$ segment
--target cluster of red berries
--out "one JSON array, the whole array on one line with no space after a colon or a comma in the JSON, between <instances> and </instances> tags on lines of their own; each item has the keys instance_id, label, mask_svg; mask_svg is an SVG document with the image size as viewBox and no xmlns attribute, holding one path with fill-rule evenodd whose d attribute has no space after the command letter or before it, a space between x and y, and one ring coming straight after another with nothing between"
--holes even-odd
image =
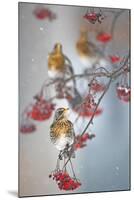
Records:
<instances>
[{"instance_id":1,"label":"cluster of red berries","mask_svg":"<svg viewBox=\"0 0 134 200\"><path fill-rule=\"evenodd\" d=\"M84 117L91 117L93 115L96 105L95 100L94 102L94 97L90 94L88 94L85 99L82 105L79 106L81 107L74 108L74 111L80 114L79 115L79 116ZM102 113L102 109L98 108L96 111L94 116L97 116L101 114Z\"/></svg>"},{"instance_id":2,"label":"cluster of red berries","mask_svg":"<svg viewBox=\"0 0 134 200\"><path fill-rule=\"evenodd\" d=\"M49 179L50 178L52 177L54 181L55 180L60 190L74 190L81 186L81 183L77 180L75 178L71 178L67 172L65 171L59 170L49 175Z\"/></svg>"},{"instance_id":3,"label":"cluster of red berries","mask_svg":"<svg viewBox=\"0 0 134 200\"><path fill-rule=\"evenodd\" d=\"M97 17L96 13L87 13L84 17L84 18L92 20L96 20L97 18Z\"/></svg>"},{"instance_id":4,"label":"cluster of red berries","mask_svg":"<svg viewBox=\"0 0 134 200\"><path fill-rule=\"evenodd\" d=\"M20 132L24 134L32 133L32 132L36 131L36 126L32 123L27 123L29 122L22 124L20 127Z\"/></svg>"},{"instance_id":5,"label":"cluster of red berries","mask_svg":"<svg viewBox=\"0 0 134 200\"><path fill-rule=\"evenodd\" d=\"M42 20L47 19L52 20L56 18L56 15L50 10L44 7L39 7L35 8L35 10L33 12L33 13L37 19Z\"/></svg>"},{"instance_id":6,"label":"cluster of red berries","mask_svg":"<svg viewBox=\"0 0 134 200\"><path fill-rule=\"evenodd\" d=\"M92 11L94 12L88 12L90 13L87 12L83 17L88 21L93 24L94 24L98 21L100 23L102 23L102 20L104 20L104 17L101 12L96 12Z\"/></svg>"},{"instance_id":7,"label":"cluster of red berries","mask_svg":"<svg viewBox=\"0 0 134 200\"><path fill-rule=\"evenodd\" d=\"M55 105L49 102L42 98L38 98L40 99L37 99L35 104L33 105L31 110L27 112L27 116L31 118L32 119L39 121L41 121L46 120L50 118L54 109Z\"/></svg>"},{"instance_id":8,"label":"cluster of red berries","mask_svg":"<svg viewBox=\"0 0 134 200\"><path fill-rule=\"evenodd\" d=\"M103 92L105 90L106 86L103 84L96 81L97 82L93 82L91 85L91 91L96 92L94 93Z\"/></svg>"},{"instance_id":9,"label":"cluster of red berries","mask_svg":"<svg viewBox=\"0 0 134 200\"><path fill-rule=\"evenodd\" d=\"M90 134L90 135L87 133L83 134L81 137L81 135L77 135L75 138L75 142L74 147L75 150L80 149L88 145L86 143L88 139L89 140L90 140L95 137L95 134Z\"/></svg>"},{"instance_id":10,"label":"cluster of red berries","mask_svg":"<svg viewBox=\"0 0 134 200\"><path fill-rule=\"evenodd\" d=\"M83 17L87 20L94 24L97 20L97 14L95 13L86 13Z\"/></svg>"},{"instance_id":11,"label":"cluster of red berries","mask_svg":"<svg viewBox=\"0 0 134 200\"><path fill-rule=\"evenodd\" d=\"M117 95L119 99L125 102L129 102L130 100L131 92L130 87L121 85L122 86L118 85L117 84L116 92L117 90Z\"/></svg>"},{"instance_id":12,"label":"cluster of red berries","mask_svg":"<svg viewBox=\"0 0 134 200\"><path fill-rule=\"evenodd\" d=\"M85 107L90 109L95 107L96 105L93 95L89 94L85 97L83 105L85 105Z\"/></svg>"},{"instance_id":13,"label":"cluster of red berries","mask_svg":"<svg viewBox=\"0 0 134 200\"><path fill-rule=\"evenodd\" d=\"M99 42L106 43L110 41L111 41L112 37L110 34L106 33L102 33L98 34L96 38Z\"/></svg>"},{"instance_id":14,"label":"cluster of red berries","mask_svg":"<svg viewBox=\"0 0 134 200\"><path fill-rule=\"evenodd\" d=\"M93 115L94 111L94 109L92 108L88 109L90 108L88 108L83 104L81 108L74 108L74 111L78 113L80 115L78 116L85 117L91 117ZM100 108L98 108L95 112L94 116L98 116L98 115L102 114L103 110Z\"/></svg>"},{"instance_id":15,"label":"cluster of red berries","mask_svg":"<svg viewBox=\"0 0 134 200\"><path fill-rule=\"evenodd\" d=\"M116 63L120 61L122 59L118 56L114 55L113 56L109 56L110 60L112 63Z\"/></svg>"}]
</instances>

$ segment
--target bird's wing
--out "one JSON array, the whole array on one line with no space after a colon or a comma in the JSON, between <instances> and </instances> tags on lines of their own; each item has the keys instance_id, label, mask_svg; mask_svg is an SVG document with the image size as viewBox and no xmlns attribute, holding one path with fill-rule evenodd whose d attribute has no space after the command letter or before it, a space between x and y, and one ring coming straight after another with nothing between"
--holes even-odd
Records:
<instances>
[{"instance_id":1,"label":"bird's wing","mask_svg":"<svg viewBox=\"0 0 134 200\"><path fill-rule=\"evenodd\" d=\"M72 122L68 120L69 124L70 122L71 128L71 133L74 137L75 139L75 133L74 129L73 124Z\"/></svg>"},{"instance_id":2,"label":"bird's wing","mask_svg":"<svg viewBox=\"0 0 134 200\"><path fill-rule=\"evenodd\" d=\"M55 143L56 139L53 128L54 128L55 123L52 123L50 126L50 138L53 143Z\"/></svg>"},{"instance_id":3,"label":"bird's wing","mask_svg":"<svg viewBox=\"0 0 134 200\"><path fill-rule=\"evenodd\" d=\"M51 131L54 126L54 124L53 122L50 126L50 129Z\"/></svg>"},{"instance_id":4,"label":"bird's wing","mask_svg":"<svg viewBox=\"0 0 134 200\"><path fill-rule=\"evenodd\" d=\"M70 122L72 127L71 132L72 136L73 134L74 140L74 141L72 145L71 146L70 152L69 152L71 157L74 158L75 158L75 151L74 147L75 139L75 133L74 128L72 122L68 121Z\"/></svg>"},{"instance_id":5,"label":"bird's wing","mask_svg":"<svg viewBox=\"0 0 134 200\"><path fill-rule=\"evenodd\" d=\"M74 75L74 72L73 68L72 63L69 58L65 55L64 56L68 69L68 72L70 75Z\"/></svg>"}]
</instances>

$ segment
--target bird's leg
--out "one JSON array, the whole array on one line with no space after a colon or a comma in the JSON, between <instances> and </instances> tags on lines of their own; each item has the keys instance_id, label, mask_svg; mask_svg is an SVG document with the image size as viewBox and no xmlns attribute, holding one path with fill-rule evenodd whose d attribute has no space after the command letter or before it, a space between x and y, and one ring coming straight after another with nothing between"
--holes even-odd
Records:
<instances>
[{"instance_id":1,"label":"bird's leg","mask_svg":"<svg viewBox=\"0 0 134 200\"><path fill-rule=\"evenodd\" d=\"M69 147L70 147L68 143L66 145L66 149L68 152Z\"/></svg>"},{"instance_id":2,"label":"bird's leg","mask_svg":"<svg viewBox=\"0 0 134 200\"><path fill-rule=\"evenodd\" d=\"M58 156L56 167L56 171L58 171L60 168L59 161L60 161Z\"/></svg>"},{"instance_id":3,"label":"bird's leg","mask_svg":"<svg viewBox=\"0 0 134 200\"><path fill-rule=\"evenodd\" d=\"M63 153L65 153L61 150L58 157L59 160L62 160L63 156Z\"/></svg>"}]
</instances>

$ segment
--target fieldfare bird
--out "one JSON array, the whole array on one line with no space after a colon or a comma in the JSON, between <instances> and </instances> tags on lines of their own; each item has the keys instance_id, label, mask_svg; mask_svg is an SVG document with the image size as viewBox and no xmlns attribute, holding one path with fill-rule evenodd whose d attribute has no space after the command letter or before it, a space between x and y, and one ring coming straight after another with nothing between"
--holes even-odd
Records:
<instances>
[{"instance_id":1,"label":"fieldfare bird","mask_svg":"<svg viewBox=\"0 0 134 200\"><path fill-rule=\"evenodd\" d=\"M68 112L69 108L58 108L55 113L54 120L51 126L50 127L50 137L52 142L55 146L60 152L62 154L66 157L65 154L70 153L71 150L72 152L75 136L74 130L72 122L67 119L67 110Z\"/></svg>"},{"instance_id":2,"label":"fieldfare bird","mask_svg":"<svg viewBox=\"0 0 134 200\"><path fill-rule=\"evenodd\" d=\"M50 54L49 52L48 59L48 74L50 78L55 79L60 78L64 78L65 74L68 75L72 75L74 74L71 61L70 60L65 54L63 54L62 48L62 44L58 43L56 43L54 47L52 52Z\"/></svg>"},{"instance_id":3,"label":"fieldfare bird","mask_svg":"<svg viewBox=\"0 0 134 200\"><path fill-rule=\"evenodd\" d=\"M97 57L95 52L94 50L94 46L95 45L91 44L92 43L88 41L88 31L84 29L81 29L80 36L76 44L76 49L81 61L83 64L84 65L87 67L91 66L97 61Z\"/></svg>"}]
</instances>

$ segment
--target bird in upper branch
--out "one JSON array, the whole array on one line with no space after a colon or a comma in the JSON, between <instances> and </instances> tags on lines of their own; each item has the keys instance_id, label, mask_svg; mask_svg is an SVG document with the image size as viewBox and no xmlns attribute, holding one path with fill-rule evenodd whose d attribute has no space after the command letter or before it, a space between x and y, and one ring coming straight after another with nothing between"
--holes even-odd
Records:
<instances>
[{"instance_id":1,"label":"bird in upper branch","mask_svg":"<svg viewBox=\"0 0 134 200\"><path fill-rule=\"evenodd\" d=\"M63 54L62 49L62 45L60 43L56 43L52 52L49 54L48 59L48 73L49 77L54 79L55 78L62 78L66 75L72 75L74 74L71 62L67 56Z\"/></svg>"},{"instance_id":2,"label":"bird in upper branch","mask_svg":"<svg viewBox=\"0 0 134 200\"><path fill-rule=\"evenodd\" d=\"M89 43L88 38L88 31L84 29L82 29L81 28L80 37L77 42L76 45L76 49L81 61L84 65L89 67L91 64L95 62L97 57L96 58L96 54L94 50L94 45Z\"/></svg>"},{"instance_id":3,"label":"bird in upper branch","mask_svg":"<svg viewBox=\"0 0 134 200\"><path fill-rule=\"evenodd\" d=\"M79 55L85 57L90 56L90 49L88 43L88 32L84 30L81 30L80 37L76 44L76 48Z\"/></svg>"},{"instance_id":4,"label":"bird in upper branch","mask_svg":"<svg viewBox=\"0 0 134 200\"><path fill-rule=\"evenodd\" d=\"M51 141L59 151L65 153L64 151L67 150L71 149L73 147L75 136L74 130L72 122L67 119L67 113L69 109L70 108L58 108L55 113L54 120L51 126L50 127L50 137Z\"/></svg>"}]
</instances>

